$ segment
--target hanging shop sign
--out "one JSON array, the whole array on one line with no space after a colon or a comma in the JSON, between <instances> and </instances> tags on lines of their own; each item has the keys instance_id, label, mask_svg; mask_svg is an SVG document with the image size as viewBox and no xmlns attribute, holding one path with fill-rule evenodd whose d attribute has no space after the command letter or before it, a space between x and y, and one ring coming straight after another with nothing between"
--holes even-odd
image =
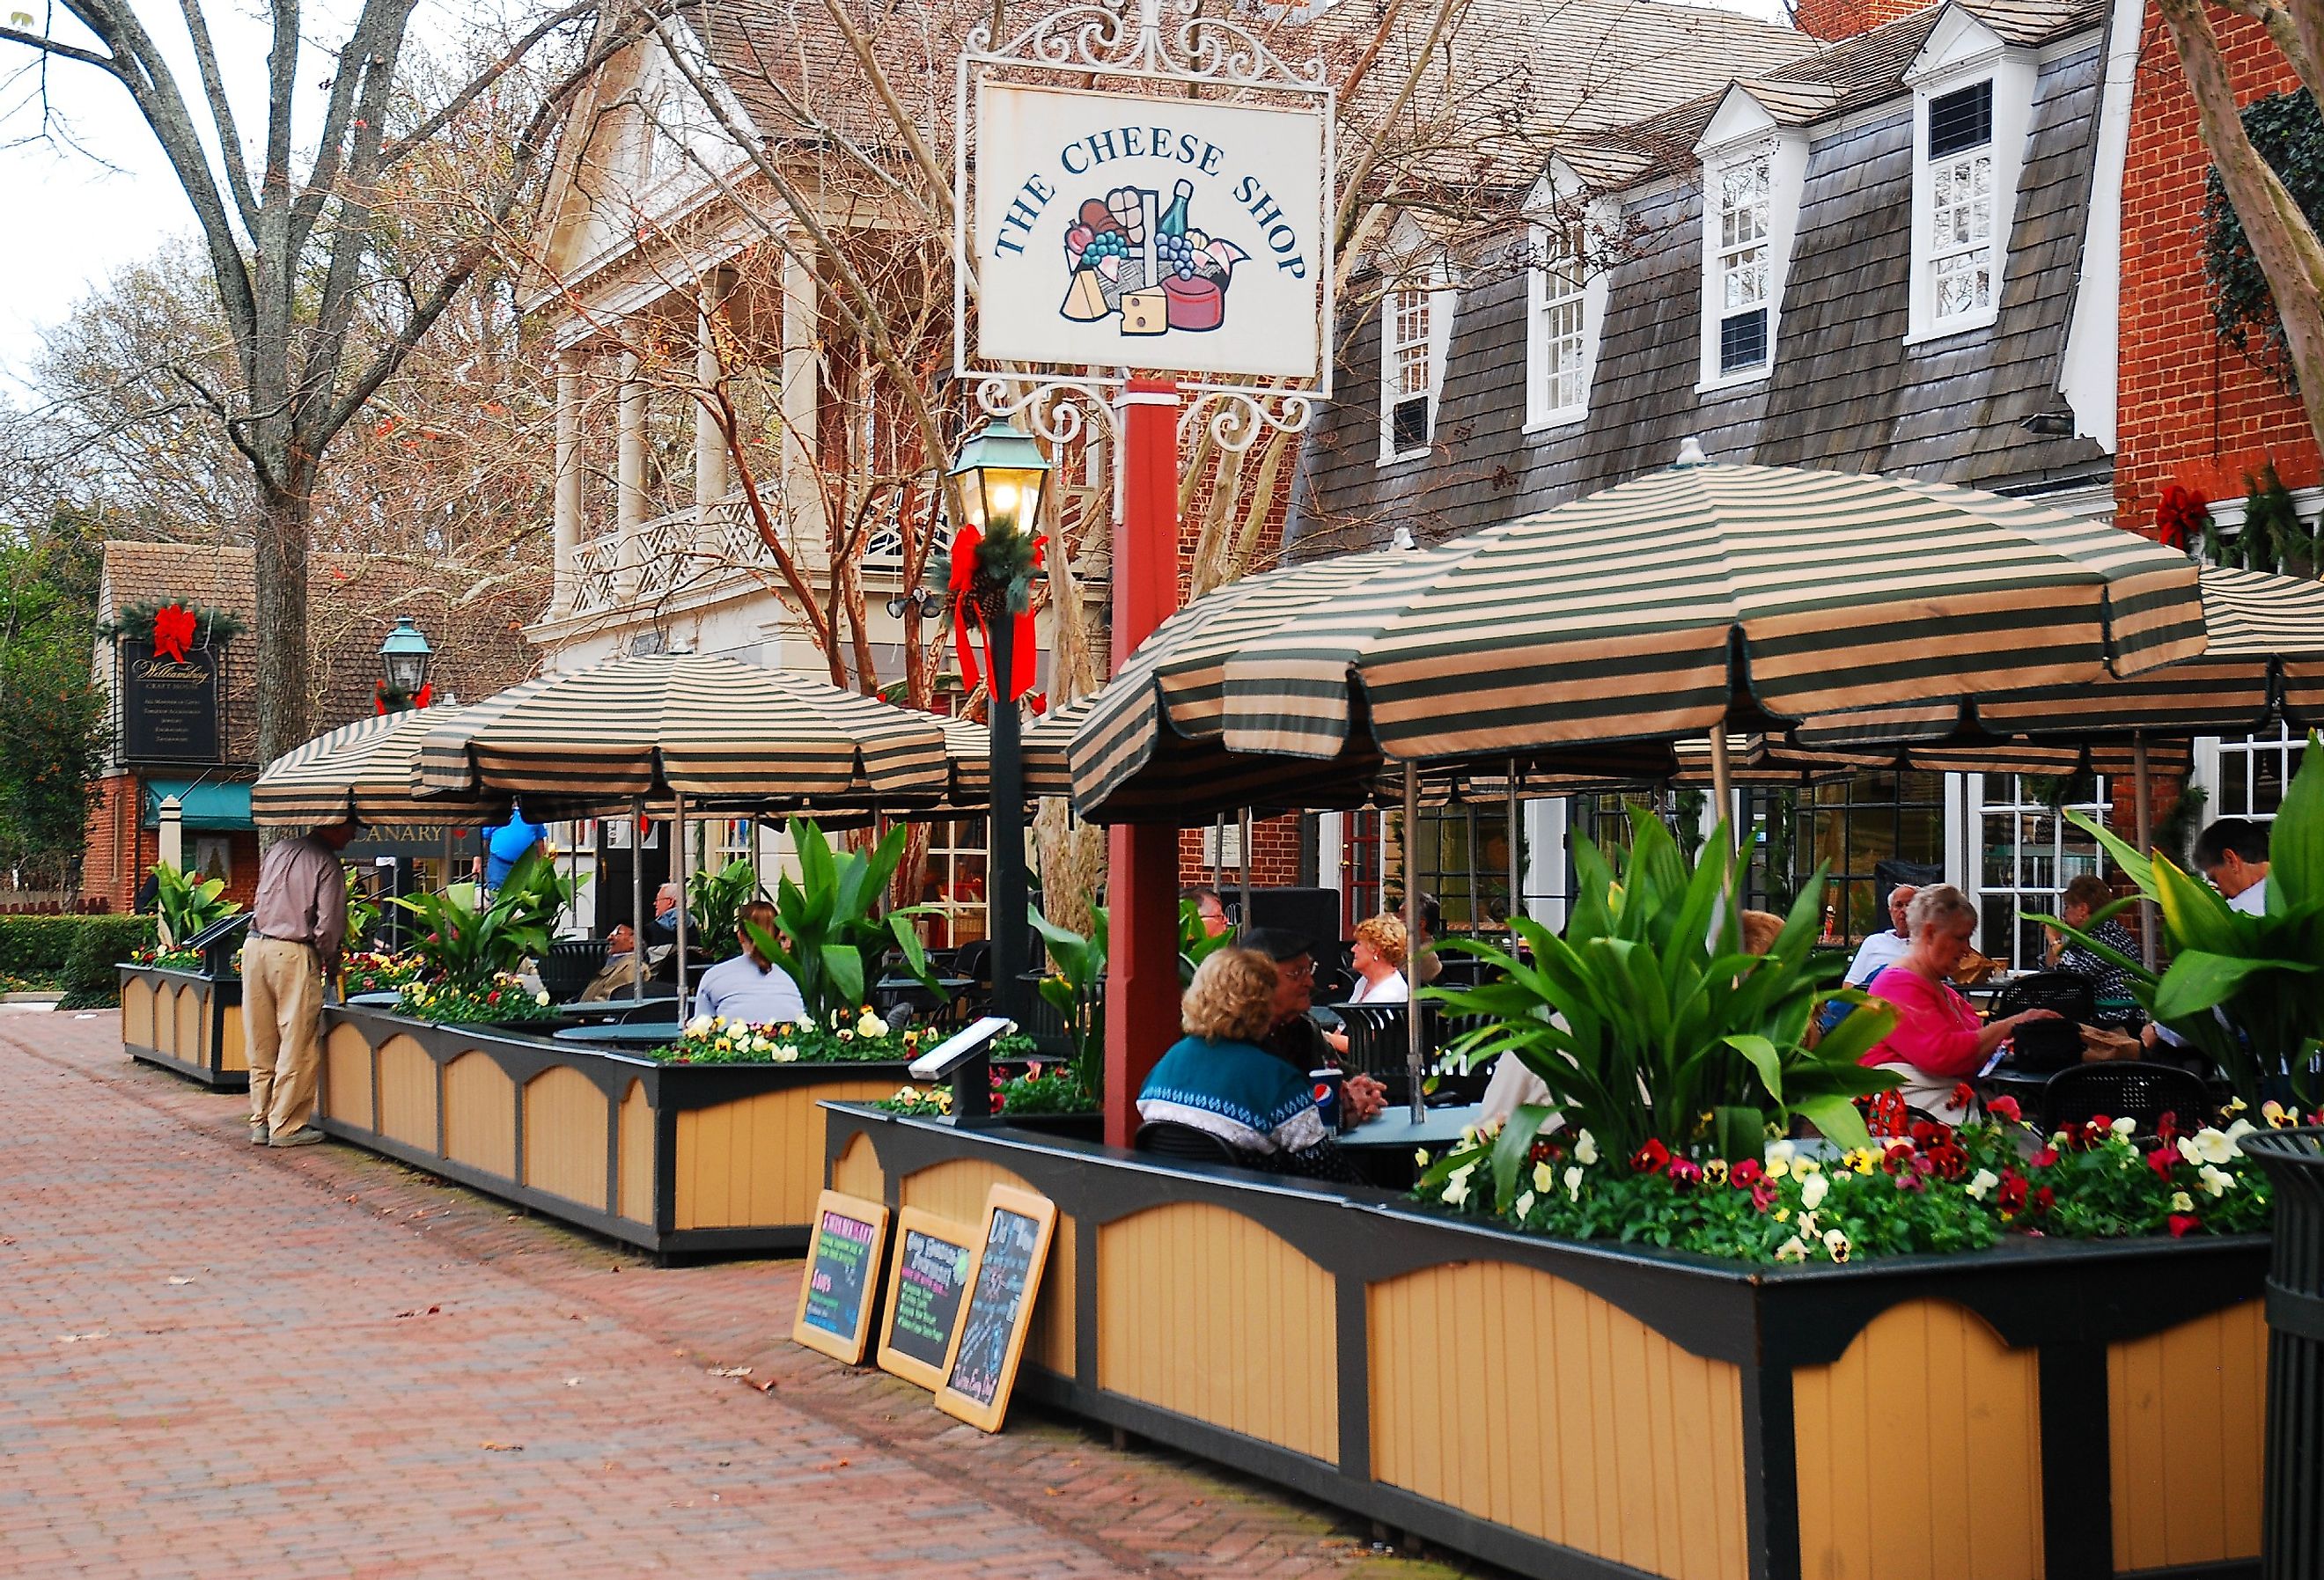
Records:
<instances>
[{"instance_id":1,"label":"hanging shop sign","mask_svg":"<svg viewBox=\"0 0 2324 1580\"><path fill-rule=\"evenodd\" d=\"M976 83L976 143L972 262L980 285L975 352L982 362L1118 365L1223 378L1314 380L1323 375L1323 321L1328 307L1327 106L1278 107L1089 92L983 79Z\"/></svg>"},{"instance_id":2,"label":"hanging shop sign","mask_svg":"<svg viewBox=\"0 0 2324 1580\"><path fill-rule=\"evenodd\" d=\"M212 763L219 761L218 650L188 645L183 642L135 641L124 638L119 644L122 755L128 761Z\"/></svg>"}]
</instances>

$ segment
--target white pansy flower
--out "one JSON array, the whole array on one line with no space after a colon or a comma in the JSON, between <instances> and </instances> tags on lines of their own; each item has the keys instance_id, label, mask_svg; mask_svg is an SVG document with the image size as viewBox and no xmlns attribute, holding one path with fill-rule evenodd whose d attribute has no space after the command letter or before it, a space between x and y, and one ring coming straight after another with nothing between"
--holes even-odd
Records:
<instances>
[{"instance_id":1,"label":"white pansy flower","mask_svg":"<svg viewBox=\"0 0 2324 1580\"><path fill-rule=\"evenodd\" d=\"M1515 1204L1515 1215L1521 1220L1529 1215L1538 1199L1533 1191L1528 1190L1520 1195Z\"/></svg>"},{"instance_id":2,"label":"white pansy flower","mask_svg":"<svg viewBox=\"0 0 2324 1580\"><path fill-rule=\"evenodd\" d=\"M2203 1160L2192 1138L2182 1136L2176 1141L2176 1149L2184 1161L2191 1165L2200 1165Z\"/></svg>"},{"instance_id":3,"label":"white pansy flower","mask_svg":"<svg viewBox=\"0 0 2324 1580\"><path fill-rule=\"evenodd\" d=\"M1843 1231L1836 1227L1824 1232L1822 1242L1826 1252L1835 1262L1843 1262L1848 1260L1851 1248L1850 1242Z\"/></svg>"},{"instance_id":4,"label":"white pansy flower","mask_svg":"<svg viewBox=\"0 0 2324 1580\"><path fill-rule=\"evenodd\" d=\"M1794 1235L1788 1239L1776 1250L1775 1256L1777 1261L1784 1262L1799 1262L1807 1260L1808 1252L1806 1245L1799 1236Z\"/></svg>"},{"instance_id":5,"label":"white pansy flower","mask_svg":"<svg viewBox=\"0 0 2324 1580\"><path fill-rule=\"evenodd\" d=\"M1820 1206L1828 1194L1831 1187L1829 1179L1821 1174L1809 1176L1803 1182L1802 1188L1802 1202L1804 1208L1812 1212Z\"/></svg>"},{"instance_id":6,"label":"white pansy flower","mask_svg":"<svg viewBox=\"0 0 2324 1580\"><path fill-rule=\"evenodd\" d=\"M2211 1165L2224 1164L2238 1155L2240 1149L2237 1140L2215 1128L2206 1127L2198 1132L2192 1139L2194 1155L2188 1160Z\"/></svg>"},{"instance_id":7,"label":"white pansy flower","mask_svg":"<svg viewBox=\"0 0 2324 1580\"><path fill-rule=\"evenodd\" d=\"M551 996L545 989L537 993L534 996L535 1003L545 1008L551 1003Z\"/></svg>"},{"instance_id":8,"label":"white pansy flower","mask_svg":"<svg viewBox=\"0 0 2324 1580\"><path fill-rule=\"evenodd\" d=\"M1971 1197L1982 1201L1999 1183L1999 1178L1989 1169L1980 1169L1967 1184L1965 1190Z\"/></svg>"},{"instance_id":9,"label":"white pansy flower","mask_svg":"<svg viewBox=\"0 0 2324 1580\"><path fill-rule=\"evenodd\" d=\"M1600 1160L1600 1152L1593 1135L1586 1129L1580 1132L1576 1139L1573 1152L1574 1160L1586 1167L1595 1165Z\"/></svg>"},{"instance_id":10,"label":"white pansy flower","mask_svg":"<svg viewBox=\"0 0 2324 1580\"><path fill-rule=\"evenodd\" d=\"M773 1062L795 1062L799 1057L799 1049L794 1044L781 1044L772 1049L770 1056Z\"/></svg>"},{"instance_id":11,"label":"white pansy flower","mask_svg":"<svg viewBox=\"0 0 2324 1580\"><path fill-rule=\"evenodd\" d=\"M1794 1175L1803 1179L1821 1173L1821 1163L1812 1157L1799 1156L1792 1160L1791 1169Z\"/></svg>"},{"instance_id":12,"label":"white pansy flower","mask_svg":"<svg viewBox=\"0 0 2324 1580\"><path fill-rule=\"evenodd\" d=\"M1779 1139L1769 1141L1766 1145L1764 1156L1765 1162L1771 1166L1779 1160L1788 1166L1797 1155L1798 1150L1796 1143L1787 1139Z\"/></svg>"},{"instance_id":13,"label":"white pansy flower","mask_svg":"<svg viewBox=\"0 0 2324 1580\"><path fill-rule=\"evenodd\" d=\"M1545 1193L1554 1188L1555 1178L1554 1171L1547 1161L1535 1163L1532 1174L1534 1187L1537 1192Z\"/></svg>"},{"instance_id":14,"label":"white pansy flower","mask_svg":"<svg viewBox=\"0 0 2324 1580\"><path fill-rule=\"evenodd\" d=\"M1431 1157L1425 1148L1416 1149L1416 1166L1424 1171L1430 1166Z\"/></svg>"},{"instance_id":15,"label":"white pansy flower","mask_svg":"<svg viewBox=\"0 0 2324 1580\"><path fill-rule=\"evenodd\" d=\"M2115 1133L2126 1138L2135 1133L2137 1127L2137 1121L2133 1117L2126 1115L2116 1119L2112 1122L2111 1128Z\"/></svg>"},{"instance_id":16,"label":"white pansy flower","mask_svg":"<svg viewBox=\"0 0 2324 1580\"><path fill-rule=\"evenodd\" d=\"M2199 1172L2199 1179L2209 1195L2216 1198L2221 1197L2235 1185L2235 1178L2214 1165L2205 1164Z\"/></svg>"},{"instance_id":17,"label":"white pansy flower","mask_svg":"<svg viewBox=\"0 0 2324 1580\"><path fill-rule=\"evenodd\" d=\"M1443 1199L1450 1205L1458 1206L1466 1202L1470 1194L1469 1178L1475 1166L1471 1163L1463 1165L1452 1172L1445 1182Z\"/></svg>"},{"instance_id":18,"label":"white pansy flower","mask_svg":"<svg viewBox=\"0 0 2324 1580\"><path fill-rule=\"evenodd\" d=\"M1815 1215L1811 1212L1803 1212L1797 1221L1797 1231L1802 1236L1813 1237L1818 1234L1818 1224Z\"/></svg>"},{"instance_id":19,"label":"white pansy flower","mask_svg":"<svg viewBox=\"0 0 2324 1580\"><path fill-rule=\"evenodd\" d=\"M1563 1183L1568 1191L1570 1200L1578 1200L1579 1192L1586 1173L1580 1166L1572 1166L1564 1171Z\"/></svg>"},{"instance_id":20,"label":"white pansy flower","mask_svg":"<svg viewBox=\"0 0 2324 1580\"><path fill-rule=\"evenodd\" d=\"M2185 1190L2174 1191L2170 1200L2171 1211L2182 1214L2192 1212L2194 1205L2191 1197Z\"/></svg>"},{"instance_id":21,"label":"white pansy flower","mask_svg":"<svg viewBox=\"0 0 2324 1580\"><path fill-rule=\"evenodd\" d=\"M2240 1143L2243 1137L2257 1132L2257 1127L2248 1121L2239 1117L2231 1123L2224 1133L2227 1141L2239 1156L2241 1150Z\"/></svg>"},{"instance_id":22,"label":"white pansy flower","mask_svg":"<svg viewBox=\"0 0 2324 1580\"><path fill-rule=\"evenodd\" d=\"M705 1015L697 1015L689 1021L687 1027L687 1035L697 1036L707 1035L712 1028L713 1022L711 1017Z\"/></svg>"},{"instance_id":23,"label":"white pansy flower","mask_svg":"<svg viewBox=\"0 0 2324 1580\"><path fill-rule=\"evenodd\" d=\"M869 1039L884 1036L889 1029L887 1023L874 1012L867 1010L859 1020L855 1028L858 1035Z\"/></svg>"}]
</instances>

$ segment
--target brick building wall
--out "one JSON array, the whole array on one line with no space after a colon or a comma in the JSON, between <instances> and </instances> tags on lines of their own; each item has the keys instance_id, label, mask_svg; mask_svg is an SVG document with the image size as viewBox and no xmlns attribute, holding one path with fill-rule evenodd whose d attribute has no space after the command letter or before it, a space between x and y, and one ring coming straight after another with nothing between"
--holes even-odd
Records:
<instances>
[{"instance_id":1,"label":"brick building wall","mask_svg":"<svg viewBox=\"0 0 2324 1580\"><path fill-rule=\"evenodd\" d=\"M1799 31L1828 42L1849 38L1924 7L1926 0L1799 0L1793 9L1791 22Z\"/></svg>"},{"instance_id":2,"label":"brick building wall","mask_svg":"<svg viewBox=\"0 0 2324 1580\"><path fill-rule=\"evenodd\" d=\"M2274 380L2217 338L2202 264L2201 213L2209 159L2201 143L2197 113L2165 25L2150 7L2138 62L2124 179L2119 354L2118 447L2115 476L2119 523L2151 534L2157 499L2170 485L2187 485L2210 503L2244 497L2246 474L2272 459L2289 487L2310 486L2319 482L2319 451L2296 402ZM2210 14L2227 51L2240 100L2245 103L2298 86L2295 75L2258 24L2214 8Z\"/></svg>"},{"instance_id":3,"label":"brick building wall","mask_svg":"<svg viewBox=\"0 0 2324 1580\"><path fill-rule=\"evenodd\" d=\"M142 827L143 783L135 774L119 772L100 781L87 827L80 892L82 909L124 914L132 911L136 891L152 866L160 859L158 830ZM187 830L185 836L187 858L193 859L197 839L228 838L228 884L225 897L248 906L254 900L260 854L255 833L239 832L222 836L201 830Z\"/></svg>"}]
</instances>

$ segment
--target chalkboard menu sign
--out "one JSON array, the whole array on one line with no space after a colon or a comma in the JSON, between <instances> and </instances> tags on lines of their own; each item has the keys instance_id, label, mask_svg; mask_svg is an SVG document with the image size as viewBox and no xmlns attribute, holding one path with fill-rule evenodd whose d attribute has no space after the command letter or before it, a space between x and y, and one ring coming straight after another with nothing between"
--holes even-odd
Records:
<instances>
[{"instance_id":1,"label":"chalkboard menu sign","mask_svg":"<svg viewBox=\"0 0 2324 1580\"><path fill-rule=\"evenodd\" d=\"M859 1364L866 1350L889 1215L884 1206L827 1189L819 1195L815 1221L815 1234L803 1271L800 1298L792 1335L796 1341L849 1364Z\"/></svg>"},{"instance_id":2,"label":"chalkboard menu sign","mask_svg":"<svg viewBox=\"0 0 2324 1580\"><path fill-rule=\"evenodd\" d=\"M219 761L217 653L212 649L187 648L182 654L157 654L150 642L124 641L120 643L122 755L129 761L214 763Z\"/></svg>"},{"instance_id":3,"label":"chalkboard menu sign","mask_svg":"<svg viewBox=\"0 0 2324 1580\"><path fill-rule=\"evenodd\" d=\"M976 1274L954 1350L936 1399L940 1409L988 1432L999 1431L1019 1363L1056 1217L1055 1202L1025 1191L996 1185L989 1190Z\"/></svg>"},{"instance_id":4,"label":"chalkboard menu sign","mask_svg":"<svg viewBox=\"0 0 2324 1580\"><path fill-rule=\"evenodd\" d=\"M900 1210L878 1354L879 1365L894 1374L934 1390L942 1384L958 1335L963 1302L974 1272L976 1230L914 1207Z\"/></svg>"}]
</instances>

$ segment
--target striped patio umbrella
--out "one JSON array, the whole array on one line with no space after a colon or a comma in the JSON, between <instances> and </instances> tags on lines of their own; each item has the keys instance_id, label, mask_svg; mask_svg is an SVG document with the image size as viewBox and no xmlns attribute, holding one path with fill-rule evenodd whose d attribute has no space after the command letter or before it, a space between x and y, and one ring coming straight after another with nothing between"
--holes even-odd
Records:
<instances>
[{"instance_id":1,"label":"striped patio umbrella","mask_svg":"<svg viewBox=\"0 0 2324 1580\"><path fill-rule=\"evenodd\" d=\"M1288 781L1326 760L1354 767L1368 756L1405 762L1553 754L1585 763L1611 744L1785 728L1807 716L1870 707L2087 683L2200 654L2205 639L2192 561L2141 538L2027 502L1938 484L1790 468L1684 465L1422 551L1355 556L1250 579L1185 611L1150 637L1075 739L1074 779L1081 810L1102 820L1140 813L1139 783L1199 743L1235 763L1270 766ZM1254 797L1265 773L1232 775L1231 794Z\"/></svg>"},{"instance_id":2,"label":"striped patio umbrella","mask_svg":"<svg viewBox=\"0 0 2324 1580\"><path fill-rule=\"evenodd\" d=\"M481 823L505 814L506 797L415 796L412 775L422 741L430 731L455 719L459 709L437 707L392 713L359 721L314 738L266 765L252 789L254 819L263 826L318 827L355 818L367 824L406 826Z\"/></svg>"},{"instance_id":3,"label":"striped patio umbrella","mask_svg":"<svg viewBox=\"0 0 2324 1580\"><path fill-rule=\"evenodd\" d=\"M1084 698L1027 722L1021 732L1024 787L1028 799L1071 795L1067 753L1074 732L1090 709L1091 698ZM990 726L982 721L948 716L942 719L950 778L944 803L964 816L982 815L987 809L990 793Z\"/></svg>"},{"instance_id":4,"label":"striped patio umbrella","mask_svg":"<svg viewBox=\"0 0 2324 1580\"><path fill-rule=\"evenodd\" d=\"M777 811L844 810L940 796L945 786L945 739L940 720L794 673L708 655L663 654L615 659L579 670L536 678L469 707L428 735L419 752L419 786L424 794L521 794L535 817L611 807L640 798L681 795L701 808Z\"/></svg>"}]
</instances>

